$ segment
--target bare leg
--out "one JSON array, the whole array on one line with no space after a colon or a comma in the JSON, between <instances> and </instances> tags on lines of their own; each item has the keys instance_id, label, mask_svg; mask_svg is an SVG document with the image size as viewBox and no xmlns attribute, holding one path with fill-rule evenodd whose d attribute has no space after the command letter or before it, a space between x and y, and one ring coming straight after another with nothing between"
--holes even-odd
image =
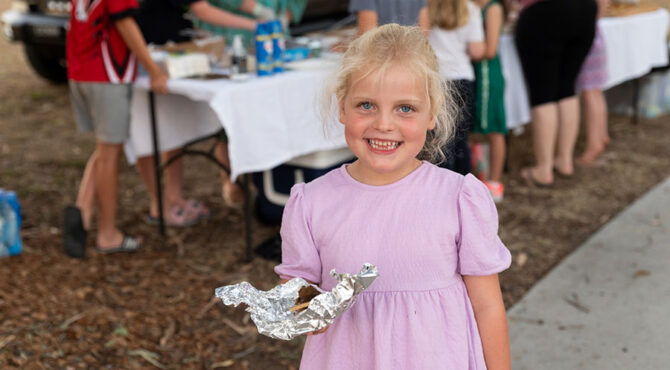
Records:
<instances>
[{"instance_id":1,"label":"bare leg","mask_svg":"<svg viewBox=\"0 0 670 370\"><path fill-rule=\"evenodd\" d=\"M559 122L557 146L556 168L564 174L569 175L574 172L574 149L578 135L579 129L579 102L578 97L574 96L558 101L559 115Z\"/></svg>"},{"instance_id":2,"label":"bare leg","mask_svg":"<svg viewBox=\"0 0 670 370\"><path fill-rule=\"evenodd\" d=\"M96 166L97 150L95 150L89 159L86 165L79 188L76 204L82 214L82 219L83 225L86 230L90 229L92 220L92 216L95 208L95 170Z\"/></svg>"},{"instance_id":3,"label":"bare leg","mask_svg":"<svg viewBox=\"0 0 670 370\"><path fill-rule=\"evenodd\" d=\"M581 164L588 164L594 161L604 150L606 144L609 140L607 133L607 109L603 94L601 90L588 90L581 93L582 99L584 105L586 122L586 147L584 151L576 161Z\"/></svg>"},{"instance_id":4,"label":"bare leg","mask_svg":"<svg viewBox=\"0 0 670 370\"><path fill-rule=\"evenodd\" d=\"M116 228L116 214L118 194L118 182L119 160L122 144L113 144L103 143L98 141L96 148L97 157L95 163L95 192L97 200L98 210L98 232L96 240L97 244L101 249L113 247L120 245L123 239L123 235L120 230Z\"/></svg>"},{"instance_id":5,"label":"bare leg","mask_svg":"<svg viewBox=\"0 0 670 370\"><path fill-rule=\"evenodd\" d=\"M165 179L166 181L165 196L168 207L176 205L180 206L184 206L186 202L183 196L183 161L181 157L170 164L165 170ZM177 149L169 151L163 153L163 161L164 163L179 153L182 149Z\"/></svg>"},{"instance_id":6,"label":"bare leg","mask_svg":"<svg viewBox=\"0 0 670 370\"><path fill-rule=\"evenodd\" d=\"M223 198L227 205L232 206L241 206L244 201L244 193L240 186L236 183L231 181L230 176L225 171L221 171L222 193ZM218 160L230 168L230 163L228 155L227 143L220 142L215 149L215 154Z\"/></svg>"},{"instance_id":7,"label":"bare leg","mask_svg":"<svg viewBox=\"0 0 670 370\"><path fill-rule=\"evenodd\" d=\"M164 204L164 212L170 209L174 206L184 206L186 202L183 197L182 187L183 169L183 164L182 159L178 159L165 169L164 173L165 181ZM158 217L158 198L156 192L156 183L153 156L147 156L138 158L137 165L138 170L144 182L150 197L150 215L154 217ZM174 150L162 153L163 163L173 156L180 152L179 148Z\"/></svg>"},{"instance_id":8,"label":"bare leg","mask_svg":"<svg viewBox=\"0 0 670 370\"><path fill-rule=\"evenodd\" d=\"M505 159L506 152L505 139L503 134L496 133L492 133L486 136L488 136L490 154L489 157L490 163L489 180L494 181L501 182L502 175Z\"/></svg>"},{"instance_id":9,"label":"bare leg","mask_svg":"<svg viewBox=\"0 0 670 370\"><path fill-rule=\"evenodd\" d=\"M154 160L153 156L145 156L137 159L137 168L142 178L150 198L150 215L157 218L158 212L158 198L156 192L156 184L154 170Z\"/></svg>"},{"instance_id":10,"label":"bare leg","mask_svg":"<svg viewBox=\"0 0 670 370\"><path fill-rule=\"evenodd\" d=\"M532 118L533 142L534 151L536 159L536 165L530 169L530 174L536 181L549 184L553 182L553 167L554 155L558 125L559 110L557 103L545 103L532 108L531 112Z\"/></svg>"}]
</instances>

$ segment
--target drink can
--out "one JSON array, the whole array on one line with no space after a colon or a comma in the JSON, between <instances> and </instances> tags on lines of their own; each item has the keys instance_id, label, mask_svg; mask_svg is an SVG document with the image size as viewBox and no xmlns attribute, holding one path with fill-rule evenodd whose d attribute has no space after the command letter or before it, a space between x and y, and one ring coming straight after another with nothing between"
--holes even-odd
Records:
<instances>
[{"instance_id":1,"label":"drink can","mask_svg":"<svg viewBox=\"0 0 670 370\"><path fill-rule=\"evenodd\" d=\"M283 56L285 48L285 42L284 37L283 28L279 20L270 21L272 33L273 51L273 73L279 73L284 71L283 64Z\"/></svg>"},{"instance_id":2,"label":"drink can","mask_svg":"<svg viewBox=\"0 0 670 370\"><path fill-rule=\"evenodd\" d=\"M258 76L265 76L272 75L274 66L273 61L273 51L272 28L271 22L267 22L258 24L255 37L255 42L257 65L257 72Z\"/></svg>"}]
</instances>

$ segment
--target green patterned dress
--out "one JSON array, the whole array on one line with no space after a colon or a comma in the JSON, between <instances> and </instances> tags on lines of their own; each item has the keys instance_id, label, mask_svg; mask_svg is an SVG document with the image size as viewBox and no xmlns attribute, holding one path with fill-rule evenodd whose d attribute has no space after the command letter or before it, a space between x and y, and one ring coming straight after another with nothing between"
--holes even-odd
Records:
<instances>
[{"instance_id":1,"label":"green patterned dress","mask_svg":"<svg viewBox=\"0 0 670 370\"><path fill-rule=\"evenodd\" d=\"M505 84L499 56L497 53L492 59L474 63L475 77L476 84L475 91L475 111L473 123L473 131L481 134L498 133L507 134L507 129L504 104L504 90ZM491 0L486 4L482 10L482 18L486 20L486 12L492 4L499 4L499 0Z\"/></svg>"}]
</instances>

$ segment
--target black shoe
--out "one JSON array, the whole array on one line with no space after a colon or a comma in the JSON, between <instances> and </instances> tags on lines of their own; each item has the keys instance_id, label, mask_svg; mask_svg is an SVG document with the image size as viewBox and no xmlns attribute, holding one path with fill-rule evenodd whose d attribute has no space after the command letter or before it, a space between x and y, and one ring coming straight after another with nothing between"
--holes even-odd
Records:
<instances>
[{"instance_id":1,"label":"black shoe","mask_svg":"<svg viewBox=\"0 0 670 370\"><path fill-rule=\"evenodd\" d=\"M75 206L67 206L64 210L64 218L63 237L65 253L69 256L75 258L84 258L87 238L87 231L84 229L80 210Z\"/></svg>"}]
</instances>

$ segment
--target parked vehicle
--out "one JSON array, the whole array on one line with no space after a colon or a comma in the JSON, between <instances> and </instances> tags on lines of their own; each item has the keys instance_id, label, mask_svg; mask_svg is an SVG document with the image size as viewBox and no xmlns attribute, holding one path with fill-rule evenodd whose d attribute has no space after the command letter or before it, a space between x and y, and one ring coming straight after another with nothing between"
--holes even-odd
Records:
<instances>
[{"instance_id":1,"label":"parked vehicle","mask_svg":"<svg viewBox=\"0 0 670 370\"><path fill-rule=\"evenodd\" d=\"M37 74L54 83L62 83L67 81L65 54L65 47L66 33L71 6L70 0L17 0L12 3L11 9L3 13L0 19L2 23L4 35L8 40L23 43L25 54L30 64ZM348 0L309 0L301 23L292 29L294 35L321 29L326 29L347 16Z\"/></svg>"}]
</instances>

